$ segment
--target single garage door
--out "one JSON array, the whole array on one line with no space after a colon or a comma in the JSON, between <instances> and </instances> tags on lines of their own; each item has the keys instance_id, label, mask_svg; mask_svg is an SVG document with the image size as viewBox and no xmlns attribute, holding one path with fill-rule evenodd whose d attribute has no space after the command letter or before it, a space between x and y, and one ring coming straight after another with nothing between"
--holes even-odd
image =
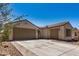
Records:
<instances>
[{"instance_id":1,"label":"single garage door","mask_svg":"<svg viewBox=\"0 0 79 59\"><path fill-rule=\"evenodd\" d=\"M51 29L50 32L50 37L56 39L58 39L58 34L59 30L57 29Z\"/></svg>"},{"instance_id":2,"label":"single garage door","mask_svg":"<svg viewBox=\"0 0 79 59\"><path fill-rule=\"evenodd\" d=\"M29 39L36 38L36 31L34 29L30 29L18 28L14 28L13 31L13 38L14 40L18 40Z\"/></svg>"}]
</instances>

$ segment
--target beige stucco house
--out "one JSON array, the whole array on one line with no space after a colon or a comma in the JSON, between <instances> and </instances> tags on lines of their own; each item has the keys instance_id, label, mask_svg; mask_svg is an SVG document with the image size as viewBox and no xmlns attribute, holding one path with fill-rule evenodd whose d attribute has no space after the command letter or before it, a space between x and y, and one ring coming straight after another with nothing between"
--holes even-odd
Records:
<instances>
[{"instance_id":1,"label":"beige stucco house","mask_svg":"<svg viewBox=\"0 0 79 59\"><path fill-rule=\"evenodd\" d=\"M77 33L78 33L76 29L75 30L69 22L63 22L51 25L50 25L43 27L38 27L27 20L19 20L21 21L17 21L13 23L14 25L10 31L11 31L9 35L9 39L12 40L20 40L27 39L25 40L30 39L42 38L43 40L43 38L46 39L44 38L49 39L56 39L60 40L58 39L65 40L78 40L78 36Z\"/></svg>"}]
</instances>

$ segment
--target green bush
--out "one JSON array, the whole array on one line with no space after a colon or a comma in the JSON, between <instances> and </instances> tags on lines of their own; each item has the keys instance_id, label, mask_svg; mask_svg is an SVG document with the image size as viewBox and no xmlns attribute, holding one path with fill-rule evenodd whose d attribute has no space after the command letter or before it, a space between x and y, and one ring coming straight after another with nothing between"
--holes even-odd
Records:
<instances>
[{"instance_id":1,"label":"green bush","mask_svg":"<svg viewBox=\"0 0 79 59\"><path fill-rule=\"evenodd\" d=\"M2 34L2 41L7 41L9 39L10 27L11 26L5 25L4 29L2 30L4 30Z\"/></svg>"},{"instance_id":2,"label":"green bush","mask_svg":"<svg viewBox=\"0 0 79 59\"><path fill-rule=\"evenodd\" d=\"M8 31L4 31L2 35L2 41L5 41L9 39L9 37L8 39L9 35Z\"/></svg>"}]
</instances>

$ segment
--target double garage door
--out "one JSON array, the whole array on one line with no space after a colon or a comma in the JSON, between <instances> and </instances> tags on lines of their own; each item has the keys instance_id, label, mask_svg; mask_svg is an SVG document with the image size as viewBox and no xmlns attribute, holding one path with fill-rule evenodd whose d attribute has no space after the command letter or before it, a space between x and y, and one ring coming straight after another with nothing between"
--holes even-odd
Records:
<instances>
[{"instance_id":1,"label":"double garage door","mask_svg":"<svg viewBox=\"0 0 79 59\"><path fill-rule=\"evenodd\" d=\"M16 40L20 40L27 39L31 39L36 38L36 33L35 29L30 29L18 28L14 28L13 31L13 39Z\"/></svg>"}]
</instances>

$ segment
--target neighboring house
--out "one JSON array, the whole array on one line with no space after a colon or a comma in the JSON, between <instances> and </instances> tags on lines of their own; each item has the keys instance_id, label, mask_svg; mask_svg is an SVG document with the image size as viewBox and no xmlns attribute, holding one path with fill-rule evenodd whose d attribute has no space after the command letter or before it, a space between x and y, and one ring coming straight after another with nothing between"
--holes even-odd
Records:
<instances>
[{"instance_id":1,"label":"neighboring house","mask_svg":"<svg viewBox=\"0 0 79 59\"><path fill-rule=\"evenodd\" d=\"M11 31L9 35L9 39L12 40L20 40L27 39L25 40L30 39L42 38L43 40L43 38L46 39L44 38L49 39L56 39L60 40L58 39L65 40L74 40L72 39L78 40L77 37L78 35L75 34L75 30L69 22L63 22L52 25L49 25L45 27L39 28L41 27L38 27L27 20L19 20L21 21L17 21L13 23L13 26L11 30L9 31ZM76 33L77 33L77 32L76 31Z\"/></svg>"}]
</instances>

